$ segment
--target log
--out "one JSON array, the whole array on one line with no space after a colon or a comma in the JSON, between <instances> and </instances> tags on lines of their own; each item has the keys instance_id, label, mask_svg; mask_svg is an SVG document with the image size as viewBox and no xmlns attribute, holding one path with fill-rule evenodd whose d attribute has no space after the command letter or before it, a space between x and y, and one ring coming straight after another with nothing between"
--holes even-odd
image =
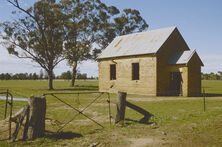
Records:
<instances>
[{"instance_id":1,"label":"log","mask_svg":"<svg viewBox=\"0 0 222 147\"><path fill-rule=\"evenodd\" d=\"M128 95L124 92L118 92L117 96L116 111L115 123L117 123L124 122L125 116L126 99L126 95Z\"/></svg>"},{"instance_id":2,"label":"log","mask_svg":"<svg viewBox=\"0 0 222 147\"><path fill-rule=\"evenodd\" d=\"M30 107L30 112L28 125L27 138L29 140L33 140L37 138L42 137L44 136L45 128L45 123L46 105L46 101L45 97L30 97L29 103ZM26 139L26 136L25 137Z\"/></svg>"},{"instance_id":3,"label":"log","mask_svg":"<svg viewBox=\"0 0 222 147\"><path fill-rule=\"evenodd\" d=\"M22 108L13 115L12 114L11 118L8 119L12 122L13 122L17 123L23 112L25 111L26 107L24 107Z\"/></svg>"},{"instance_id":4,"label":"log","mask_svg":"<svg viewBox=\"0 0 222 147\"><path fill-rule=\"evenodd\" d=\"M127 101L126 102L126 106L144 115L144 116L139 122L143 123L147 122L150 118L152 115L153 117L153 115L144 109L133 104Z\"/></svg>"}]
</instances>

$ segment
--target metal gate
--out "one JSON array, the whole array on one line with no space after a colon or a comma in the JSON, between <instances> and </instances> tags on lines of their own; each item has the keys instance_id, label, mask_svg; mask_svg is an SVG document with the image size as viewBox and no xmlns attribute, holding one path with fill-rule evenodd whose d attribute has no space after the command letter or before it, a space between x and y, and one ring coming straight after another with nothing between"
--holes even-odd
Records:
<instances>
[{"instance_id":1,"label":"metal gate","mask_svg":"<svg viewBox=\"0 0 222 147\"><path fill-rule=\"evenodd\" d=\"M9 124L8 129L6 130L0 130L0 134L1 134L8 131L9 135L8 133L8 138L4 138L7 139L11 139L11 121L10 121L12 116L13 100L13 95L9 92L8 88L5 92L0 92L0 95L2 99L0 102L1 106L1 108L4 107L0 114L0 120L3 121L1 120L6 120L7 116L9 120L7 120Z\"/></svg>"}]
</instances>

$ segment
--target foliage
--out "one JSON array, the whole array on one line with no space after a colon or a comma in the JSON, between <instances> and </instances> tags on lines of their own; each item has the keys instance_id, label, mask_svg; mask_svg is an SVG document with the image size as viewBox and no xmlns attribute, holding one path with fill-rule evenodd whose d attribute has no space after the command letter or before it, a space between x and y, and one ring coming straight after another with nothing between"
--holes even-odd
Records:
<instances>
[{"instance_id":1,"label":"foliage","mask_svg":"<svg viewBox=\"0 0 222 147\"><path fill-rule=\"evenodd\" d=\"M100 48L99 50L97 49L94 50L94 55L97 56L97 54L101 52L101 49L105 49L112 40L117 36L129 34L139 32L141 32L147 29L148 27L148 25L145 20L141 16L139 11L134 9L124 9L122 12L113 6L108 7L104 5L104 7L102 7L101 14L99 17L102 21L99 22L97 26L100 30L96 35L97 42ZM114 11L115 13L112 12Z\"/></svg>"},{"instance_id":2,"label":"foliage","mask_svg":"<svg viewBox=\"0 0 222 147\"><path fill-rule=\"evenodd\" d=\"M33 61L37 63L44 69L48 72L49 78L49 89L53 89L52 81L53 79L53 69L60 61L64 60L63 53L64 30L63 25L66 17L62 14L61 10L61 6L56 3L52 0L41 0L37 2L31 7L25 10L20 5L18 0L6 0L24 14L19 16L19 18L11 22L7 22L1 23L1 27L3 28L4 32L1 37L5 40L4 44L8 50L9 53L21 58L31 59ZM16 15L16 12L12 13Z\"/></svg>"},{"instance_id":3,"label":"foliage","mask_svg":"<svg viewBox=\"0 0 222 147\"><path fill-rule=\"evenodd\" d=\"M35 5L26 10L21 7L18 0L6 0L12 5L25 14L20 16L18 19L11 22L5 22L1 24L5 32L2 35L9 53L21 58L27 58L39 64L43 69L47 71L49 80L49 89L53 89L52 81L53 77L53 69L58 63L66 58L68 61L69 65L73 67L72 74L72 86L74 86L75 79L77 71L76 71L78 63L84 60L91 59L92 57L96 58L97 54L103 49L117 36L136 32L140 32L147 29L148 25L141 16L138 10L128 9L124 9L122 12L114 6L107 6L99 0L62 0L58 1L52 0L40 0L34 4ZM93 44L97 44L97 47L92 50Z\"/></svg>"},{"instance_id":4,"label":"foliage","mask_svg":"<svg viewBox=\"0 0 222 147\"><path fill-rule=\"evenodd\" d=\"M135 32L140 32L146 29L148 26L145 21L140 15L139 10L125 9L121 12L114 6L108 6L99 0L80 0L82 1L76 0L63 0L60 2L63 7L63 13L69 17L65 25L66 34L65 43L65 56L68 61L69 65L73 67L72 74L72 86L74 86L75 79L77 71L76 70L78 63L84 60L91 59L92 57L96 58L97 54L101 52L101 49L104 49L116 36L123 35ZM91 50L96 43L99 48L95 48L93 51Z\"/></svg>"},{"instance_id":5,"label":"foliage","mask_svg":"<svg viewBox=\"0 0 222 147\"><path fill-rule=\"evenodd\" d=\"M43 75L43 70L41 68L39 76L40 79L43 79L44 73Z\"/></svg>"},{"instance_id":6,"label":"foliage","mask_svg":"<svg viewBox=\"0 0 222 147\"><path fill-rule=\"evenodd\" d=\"M82 73L77 73L77 79L85 79L83 80L87 79L87 74L86 73L80 74Z\"/></svg>"},{"instance_id":7,"label":"foliage","mask_svg":"<svg viewBox=\"0 0 222 147\"><path fill-rule=\"evenodd\" d=\"M69 71L61 73L62 74L58 77L61 79L71 79L72 77L71 71Z\"/></svg>"},{"instance_id":8,"label":"foliage","mask_svg":"<svg viewBox=\"0 0 222 147\"><path fill-rule=\"evenodd\" d=\"M214 72L208 73L202 73L202 75L201 75L203 80L222 80L222 72L220 71L216 72L218 73L212 73Z\"/></svg>"},{"instance_id":9,"label":"foliage","mask_svg":"<svg viewBox=\"0 0 222 147\"><path fill-rule=\"evenodd\" d=\"M41 79L43 78L39 78L41 77L35 73L31 74L33 73L27 74L29 73L18 73L14 74L4 73L6 74L3 73L1 74L0 75L0 80L34 80Z\"/></svg>"}]
</instances>

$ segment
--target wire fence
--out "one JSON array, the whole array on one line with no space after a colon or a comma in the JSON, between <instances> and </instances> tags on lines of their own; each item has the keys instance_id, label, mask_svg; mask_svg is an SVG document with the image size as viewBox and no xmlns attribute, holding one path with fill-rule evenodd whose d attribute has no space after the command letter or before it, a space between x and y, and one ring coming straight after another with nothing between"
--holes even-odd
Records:
<instances>
[{"instance_id":1,"label":"wire fence","mask_svg":"<svg viewBox=\"0 0 222 147\"><path fill-rule=\"evenodd\" d=\"M28 98L31 97L23 93L16 90L8 89L4 88L0 88L0 90L6 91L7 90L14 95L24 98Z\"/></svg>"},{"instance_id":2,"label":"wire fence","mask_svg":"<svg viewBox=\"0 0 222 147\"><path fill-rule=\"evenodd\" d=\"M112 118L111 114L110 99L110 95L109 93L99 92L75 92L73 93L46 93L42 95L45 96L51 96L56 99L63 104L67 106L77 113L72 116L71 115L71 119L64 123L62 123L58 120L55 120L58 122L63 125L56 131L58 132L62 131L65 127L77 118L77 116L81 115L88 119L94 123L102 128L104 128L104 126L94 119L89 116L85 113L83 112L87 109L96 102L97 102L101 99L103 95L106 95L107 100L105 101L108 103L108 107L109 113L108 112L109 118L109 122L111 127L111 118ZM82 95L87 95L85 94L93 95L97 94L97 95L94 99L81 109L79 109L73 106L70 102L66 102L62 97L61 99L61 94L62 96L67 95L75 95L78 101L79 101L79 96ZM80 105L80 102L79 103Z\"/></svg>"}]
</instances>

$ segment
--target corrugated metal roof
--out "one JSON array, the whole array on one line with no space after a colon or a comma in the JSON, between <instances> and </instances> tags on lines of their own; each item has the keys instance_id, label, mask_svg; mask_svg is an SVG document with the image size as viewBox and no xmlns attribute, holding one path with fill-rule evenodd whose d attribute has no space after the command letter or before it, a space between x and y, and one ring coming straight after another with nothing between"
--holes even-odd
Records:
<instances>
[{"instance_id":1,"label":"corrugated metal roof","mask_svg":"<svg viewBox=\"0 0 222 147\"><path fill-rule=\"evenodd\" d=\"M196 52L196 50L190 51L192 50L186 50L188 51L177 52L169 59L168 64L187 64L192 57Z\"/></svg>"},{"instance_id":2,"label":"corrugated metal roof","mask_svg":"<svg viewBox=\"0 0 222 147\"><path fill-rule=\"evenodd\" d=\"M108 46L99 56L97 59L107 58L114 57L127 56L136 55L140 55L147 54L156 53L162 45L167 39L170 35L176 28L177 27L168 27L170 28L165 28L154 30L149 31L140 33L136 33L122 36L116 37Z\"/></svg>"}]
</instances>

